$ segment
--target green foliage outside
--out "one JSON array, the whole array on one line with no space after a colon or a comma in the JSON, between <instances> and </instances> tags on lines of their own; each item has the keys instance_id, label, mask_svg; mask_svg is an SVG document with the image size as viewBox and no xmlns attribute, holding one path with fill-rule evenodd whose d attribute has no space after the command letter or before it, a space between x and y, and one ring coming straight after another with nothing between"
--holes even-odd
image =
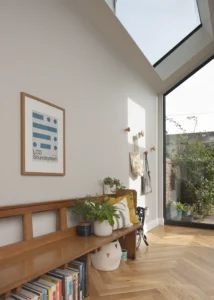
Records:
<instances>
[{"instance_id":1,"label":"green foliage outside","mask_svg":"<svg viewBox=\"0 0 214 300\"><path fill-rule=\"evenodd\" d=\"M176 208L178 211L182 211L183 213L185 206L185 205L180 202L173 202L173 204Z\"/></svg>"},{"instance_id":2,"label":"green foliage outside","mask_svg":"<svg viewBox=\"0 0 214 300\"><path fill-rule=\"evenodd\" d=\"M169 153L169 150L166 156L172 160L172 169L173 175L179 185L180 193L177 200L186 206L185 210L191 209L193 215L197 217L197 215L209 215L212 213L214 202L214 148L211 144L205 143L202 138L202 133L187 134L180 124L175 121L171 118L167 118L167 121L171 122L178 128L182 130L182 134L177 135L176 140L176 151ZM194 119L196 128L197 122L197 117L188 117L189 120Z\"/></svg>"}]
</instances>

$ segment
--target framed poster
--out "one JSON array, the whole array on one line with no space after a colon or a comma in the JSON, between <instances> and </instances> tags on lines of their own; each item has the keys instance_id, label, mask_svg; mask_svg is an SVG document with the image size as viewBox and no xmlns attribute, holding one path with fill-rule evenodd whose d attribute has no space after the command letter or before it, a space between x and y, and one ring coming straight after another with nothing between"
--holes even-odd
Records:
<instances>
[{"instance_id":1,"label":"framed poster","mask_svg":"<svg viewBox=\"0 0 214 300\"><path fill-rule=\"evenodd\" d=\"M24 175L65 176L65 110L62 108L33 96L22 92L21 95L21 174Z\"/></svg>"}]
</instances>

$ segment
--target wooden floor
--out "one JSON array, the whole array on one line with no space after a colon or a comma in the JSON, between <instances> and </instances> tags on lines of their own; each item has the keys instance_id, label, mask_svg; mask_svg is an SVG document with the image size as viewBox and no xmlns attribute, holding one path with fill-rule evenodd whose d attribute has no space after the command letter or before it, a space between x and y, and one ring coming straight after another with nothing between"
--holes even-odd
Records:
<instances>
[{"instance_id":1,"label":"wooden floor","mask_svg":"<svg viewBox=\"0 0 214 300\"><path fill-rule=\"evenodd\" d=\"M165 300L163 299L172 300L201 299L203 300L214 299L214 231L180 227L161 226L152 230L147 235L150 245L147 249L143 244L138 252L136 261L123 262L118 270L111 272L99 272L94 269L91 270L91 276L92 284L90 300L123 300Z\"/></svg>"}]
</instances>

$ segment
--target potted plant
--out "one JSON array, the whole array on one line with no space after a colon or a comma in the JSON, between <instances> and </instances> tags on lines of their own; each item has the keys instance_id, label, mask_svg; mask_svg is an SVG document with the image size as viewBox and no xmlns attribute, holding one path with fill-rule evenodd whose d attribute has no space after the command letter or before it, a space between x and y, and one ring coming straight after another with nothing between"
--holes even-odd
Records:
<instances>
[{"instance_id":1,"label":"potted plant","mask_svg":"<svg viewBox=\"0 0 214 300\"><path fill-rule=\"evenodd\" d=\"M187 216L191 215L191 206L187 204L184 204L183 216Z\"/></svg>"},{"instance_id":2,"label":"potted plant","mask_svg":"<svg viewBox=\"0 0 214 300\"><path fill-rule=\"evenodd\" d=\"M194 218L192 214L193 209L190 205L186 204L184 204L184 208L183 213L184 221L189 222L193 222Z\"/></svg>"},{"instance_id":3,"label":"potted plant","mask_svg":"<svg viewBox=\"0 0 214 300\"><path fill-rule=\"evenodd\" d=\"M116 185L116 190L125 189L126 188L123 184L119 179L114 178L113 180L115 185Z\"/></svg>"},{"instance_id":4,"label":"potted plant","mask_svg":"<svg viewBox=\"0 0 214 300\"><path fill-rule=\"evenodd\" d=\"M167 220L169 220L173 218L173 208L175 212L175 206L173 201L169 201L166 207L166 216Z\"/></svg>"},{"instance_id":5,"label":"potted plant","mask_svg":"<svg viewBox=\"0 0 214 300\"><path fill-rule=\"evenodd\" d=\"M103 193L106 194L115 194L116 192L116 186L113 179L110 177L106 177L105 179L104 177L103 184Z\"/></svg>"},{"instance_id":6,"label":"potted plant","mask_svg":"<svg viewBox=\"0 0 214 300\"><path fill-rule=\"evenodd\" d=\"M112 228L114 224L114 217L118 218L120 217L118 213L117 212L117 208L111 204L108 203L108 199L107 199L103 201L105 202L93 202L93 204L91 204L91 216L94 222L94 234L98 236L108 236L112 234Z\"/></svg>"},{"instance_id":7,"label":"potted plant","mask_svg":"<svg viewBox=\"0 0 214 300\"><path fill-rule=\"evenodd\" d=\"M175 202L175 206L177 210L177 220L181 221L180 220L182 219L182 215L184 210L184 204L183 204L180 202Z\"/></svg>"},{"instance_id":8,"label":"potted plant","mask_svg":"<svg viewBox=\"0 0 214 300\"><path fill-rule=\"evenodd\" d=\"M107 178L104 178L103 182L103 186L104 194L115 194L117 190L122 189L126 188L125 187L120 181L119 179L109 177L105 177Z\"/></svg>"},{"instance_id":9,"label":"potted plant","mask_svg":"<svg viewBox=\"0 0 214 300\"><path fill-rule=\"evenodd\" d=\"M92 204L93 202L91 198L90 197L86 197L86 200L78 200L80 199L75 200L74 204L72 207L72 213L77 216L80 216L82 220L78 226L77 224L77 232L79 236L90 236L92 233L92 220L93 222L92 213Z\"/></svg>"}]
</instances>

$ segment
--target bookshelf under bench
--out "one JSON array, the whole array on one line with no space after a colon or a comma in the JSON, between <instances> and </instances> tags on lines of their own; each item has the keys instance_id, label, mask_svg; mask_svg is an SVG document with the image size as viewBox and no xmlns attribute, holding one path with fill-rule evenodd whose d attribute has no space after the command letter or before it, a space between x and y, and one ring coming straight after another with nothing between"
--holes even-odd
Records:
<instances>
[{"instance_id":1,"label":"bookshelf under bench","mask_svg":"<svg viewBox=\"0 0 214 300\"><path fill-rule=\"evenodd\" d=\"M66 209L72 206L75 199L67 200L51 202L47 202L25 205L9 206L0 208L0 218L8 218L14 216L22 216L23 226L23 241L15 244L0 247L0 294L3 299L7 297L16 289L20 289L21 285L38 277L56 268L66 268L69 262L81 256L86 256L87 266L87 297L90 292L90 254L95 252L104 245L119 238L122 248L127 248L129 258L135 259L136 255L136 230L142 225L134 225L129 228L113 231L113 235L106 237L98 237L94 236L86 237L79 237L76 233L76 227L67 228L67 216ZM55 210L58 212L57 225L58 231L35 238L33 238L32 218L32 214L35 213ZM122 195L131 191L134 195L135 207L137 202L135 190L121 190L117 195ZM101 202L104 198L103 196L98 198Z\"/></svg>"}]
</instances>

